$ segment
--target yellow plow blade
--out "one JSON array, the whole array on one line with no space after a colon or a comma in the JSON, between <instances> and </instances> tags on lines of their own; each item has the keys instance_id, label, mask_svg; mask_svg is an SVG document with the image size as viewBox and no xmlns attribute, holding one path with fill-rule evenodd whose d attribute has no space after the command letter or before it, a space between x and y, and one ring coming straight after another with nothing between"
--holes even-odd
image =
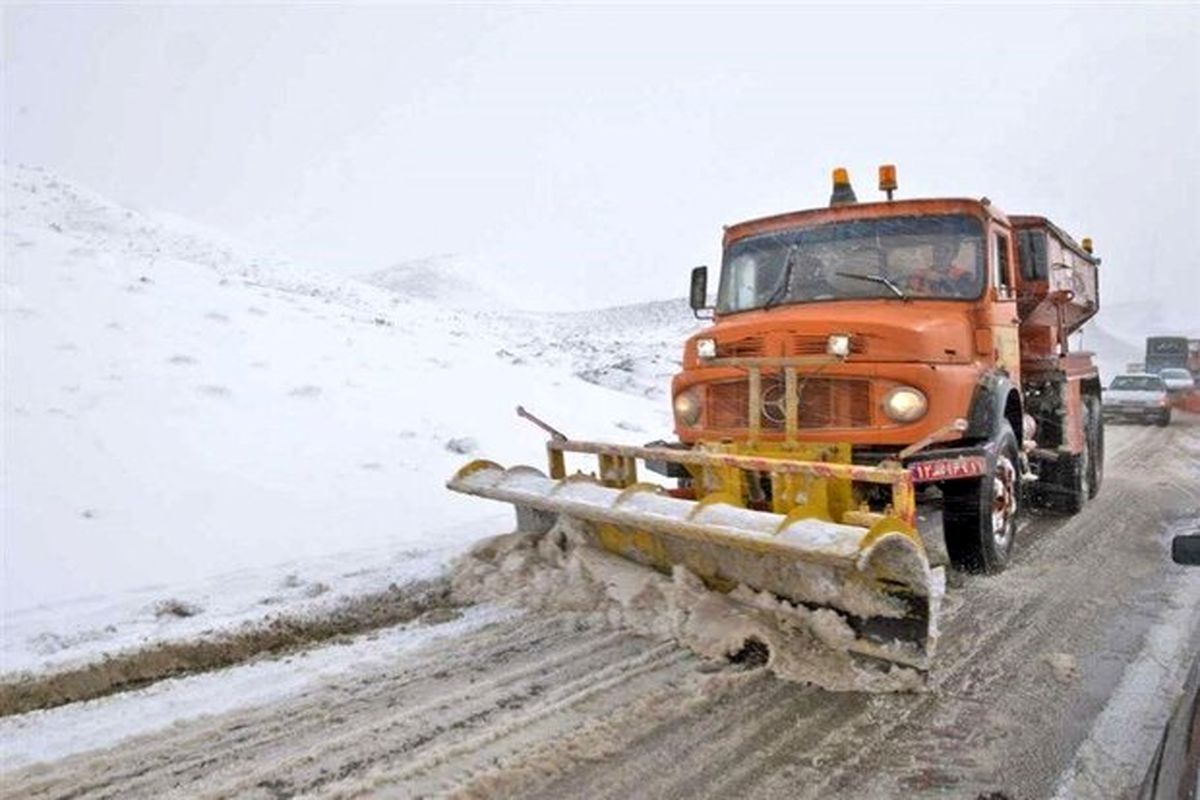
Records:
<instances>
[{"instance_id":1,"label":"yellow plow blade","mask_svg":"<svg viewBox=\"0 0 1200 800\"><path fill-rule=\"evenodd\" d=\"M698 501L671 496L657 486L633 482L632 458L662 458L699 465L714 463L724 469L847 477L875 483L902 481L906 476L888 470L825 464L809 464L664 450L551 441L551 472L562 472L562 450L601 454L601 476L550 477L531 467L506 468L481 460L464 466L446 485L455 491L514 504L520 531L542 535L563 520L582 524L587 544L668 575L681 568L700 578L709 589L736 597L765 592L802 614L830 608L853 634L843 649L868 660L927 670L937 634L936 620L943 580L941 569L931 569L919 536L900 516L880 514L868 528L816 518L801 504L788 513L742 508L743 497L717 491Z\"/></svg>"}]
</instances>

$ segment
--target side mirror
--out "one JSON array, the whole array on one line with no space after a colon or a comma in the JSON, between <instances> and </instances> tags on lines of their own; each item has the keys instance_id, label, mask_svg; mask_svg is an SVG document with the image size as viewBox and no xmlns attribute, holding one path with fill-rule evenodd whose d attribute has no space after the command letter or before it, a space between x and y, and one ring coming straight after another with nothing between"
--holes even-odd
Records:
<instances>
[{"instance_id":1,"label":"side mirror","mask_svg":"<svg viewBox=\"0 0 1200 800\"><path fill-rule=\"evenodd\" d=\"M1200 565L1200 534L1180 535L1174 537L1172 541L1172 559L1175 563L1187 565Z\"/></svg>"},{"instance_id":2,"label":"side mirror","mask_svg":"<svg viewBox=\"0 0 1200 800\"><path fill-rule=\"evenodd\" d=\"M691 308L697 318L702 318L701 312L712 308L708 305L707 292L707 266L699 266L694 268L691 273L690 293L689 298Z\"/></svg>"}]
</instances>

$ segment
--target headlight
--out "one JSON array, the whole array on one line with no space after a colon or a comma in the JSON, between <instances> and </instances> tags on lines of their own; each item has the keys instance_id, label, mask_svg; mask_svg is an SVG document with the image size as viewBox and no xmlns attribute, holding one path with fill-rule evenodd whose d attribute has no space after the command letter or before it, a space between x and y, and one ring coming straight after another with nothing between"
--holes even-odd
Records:
<instances>
[{"instance_id":1,"label":"headlight","mask_svg":"<svg viewBox=\"0 0 1200 800\"><path fill-rule=\"evenodd\" d=\"M696 353L698 358L705 359L715 358L717 354L716 343L714 339L708 338L696 339Z\"/></svg>"},{"instance_id":2,"label":"headlight","mask_svg":"<svg viewBox=\"0 0 1200 800\"><path fill-rule=\"evenodd\" d=\"M883 400L883 408L888 417L897 422L912 422L921 418L927 412L927 401L925 395L919 390L913 387L901 386L890 391Z\"/></svg>"},{"instance_id":3,"label":"headlight","mask_svg":"<svg viewBox=\"0 0 1200 800\"><path fill-rule=\"evenodd\" d=\"M692 390L686 390L675 397L673 403L676 420L685 427L692 427L699 421L701 410L701 402L698 394Z\"/></svg>"}]
</instances>

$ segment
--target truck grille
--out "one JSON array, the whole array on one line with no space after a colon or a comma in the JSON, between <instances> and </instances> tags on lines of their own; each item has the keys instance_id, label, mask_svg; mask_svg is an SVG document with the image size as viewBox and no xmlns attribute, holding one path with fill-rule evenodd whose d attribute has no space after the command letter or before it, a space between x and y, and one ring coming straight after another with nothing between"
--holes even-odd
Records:
<instances>
[{"instance_id":1,"label":"truck grille","mask_svg":"<svg viewBox=\"0 0 1200 800\"><path fill-rule=\"evenodd\" d=\"M798 429L866 427L871 425L870 382L865 380L833 378L805 378L801 375L798 382L799 400ZM708 426L717 429L741 429L749 427L749 382L744 380L709 384L707 392L707 406ZM784 383L782 376L763 376L761 424L762 430L782 430L786 429Z\"/></svg>"},{"instance_id":2,"label":"truck grille","mask_svg":"<svg viewBox=\"0 0 1200 800\"><path fill-rule=\"evenodd\" d=\"M756 336L721 342L717 342L717 357L722 358L755 358L763 356L765 352L764 338Z\"/></svg>"}]
</instances>

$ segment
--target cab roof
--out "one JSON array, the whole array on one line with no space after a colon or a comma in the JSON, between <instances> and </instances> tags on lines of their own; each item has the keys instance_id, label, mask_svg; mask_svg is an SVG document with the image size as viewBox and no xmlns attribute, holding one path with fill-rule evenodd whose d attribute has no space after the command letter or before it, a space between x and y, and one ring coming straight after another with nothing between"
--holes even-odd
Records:
<instances>
[{"instance_id":1,"label":"cab roof","mask_svg":"<svg viewBox=\"0 0 1200 800\"><path fill-rule=\"evenodd\" d=\"M884 219L889 217L955 214L965 214L994 220L1010 227L1009 219L986 198L975 199L963 198L937 198L933 199L912 199L838 205L797 211L750 220L726 226L723 241L725 246L744 238L757 235L834 222L862 219Z\"/></svg>"}]
</instances>

